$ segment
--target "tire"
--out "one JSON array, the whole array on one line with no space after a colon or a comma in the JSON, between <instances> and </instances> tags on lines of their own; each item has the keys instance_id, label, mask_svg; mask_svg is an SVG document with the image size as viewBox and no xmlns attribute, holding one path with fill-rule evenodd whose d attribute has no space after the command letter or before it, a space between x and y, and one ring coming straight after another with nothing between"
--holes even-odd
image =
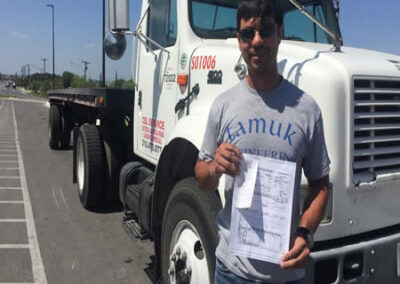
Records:
<instances>
[{"instance_id":1,"label":"tire","mask_svg":"<svg viewBox=\"0 0 400 284\"><path fill-rule=\"evenodd\" d=\"M171 283L213 283L214 279L215 263L215 251L218 240L218 235L216 221L216 216L221 207L221 203L215 194L205 193L198 189L195 180L191 177L178 182L171 193L167 203L163 220L163 224L161 238L161 263L162 277L165 284Z\"/></svg>"},{"instance_id":2,"label":"tire","mask_svg":"<svg viewBox=\"0 0 400 284\"><path fill-rule=\"evenodd\" d=\"M78 193L81 204L86 209L91 209L98 208L103 203L104 191L105 165L105 158L103 144L98 130L96 126L86 124L81 126L77 139L76 154L76 162Z\"/></svg>"},{"instance_id":3,"label":"tire","mask_svg":"<svg viewBox=\"0 0 400 284\"><path fill-rule=\"evenodd\" d=\"M71 139L72 123L69 119L64 116L66 115L61 115L61 130L60 141L60 145L62 149L66 149L69 148Z\"/></svg>"},{"instance_id":4,"label":"tire","mask_svg":"<svg viewBox=\"0 0 400 284\"><path fill-rule=\"evenodd\" d=\"M111 205L119 202L119 176L121 168L117 156L110 146L111 145L104 140L104 144L106 164L107 189L107 199Z\"/></svg>"},{"instance_id":5,"label":"tire","mask_svg":"<svg viewBox=\"0 0 400 284\"><path fill-rule=\"evenodd\" d=\"M61 119L60 110L58 106L56 105L51 105L49 111L49 147L54 150L60 149L59 148L59 146L61 138Z\"/></svg>"}]
</instances>

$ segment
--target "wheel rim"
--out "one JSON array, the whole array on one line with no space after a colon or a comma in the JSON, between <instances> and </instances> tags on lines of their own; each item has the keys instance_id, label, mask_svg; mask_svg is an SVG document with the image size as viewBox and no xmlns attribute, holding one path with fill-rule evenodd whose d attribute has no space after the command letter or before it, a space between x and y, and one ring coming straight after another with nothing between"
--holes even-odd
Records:
<instances>
[{"instance_id":1,"label":"wheel rim","mask_svg":"<svg viewBox=\"0 0 400 284\"><path fill-rule=\"evenodd\" d=\"M78 164L77 169L78 183L78 187L79 193L82 197L84 185L85 179L85 166L84 153L83 144L81 138L78 139L77 148L77 162Z\"/></svg>"},{"instance_id":2,"label":"wheel rim","mask_svg":"<svg viewBox=\"0 0 400 284\"><path fill-rule=\"evenodd\" d=\"M170 283L202 283L209 284L208 274L209 275L207 260L203 246L198 233L194 226L188 220L184 220L179 222L174 231L172 236L169 257L169 267L168 271ZM208 275L205 280L204 275Z\"/></svg>"}]
</instances>

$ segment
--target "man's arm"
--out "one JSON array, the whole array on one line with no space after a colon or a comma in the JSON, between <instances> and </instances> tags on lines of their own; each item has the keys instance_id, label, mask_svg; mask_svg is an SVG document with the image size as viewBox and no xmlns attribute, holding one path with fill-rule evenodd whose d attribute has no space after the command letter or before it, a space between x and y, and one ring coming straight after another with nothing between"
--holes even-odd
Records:
<instances>
[{"instance_id":1,"label":"man's arm","mask_svg":"<svg viewBox=\"0 0 400 284\"><path fill-rule=\"evenodd\" d=\"M310 183L310 191L305 200L303 214L299 225L308 229L313 233L315 232L319 225L323 215L329 196L329 176L326 176L321 179ZM305 240L302 237L296 236L294 242L292 249L282 257L281 268L302 268L306 267L309 258L310 250Z\"/></svg>"},{"instance_id":2,"label":"man's arm","mask_svg":"<svg viewBox=\"0 0 400 284\"><path fill-rule=\"evenodd\" d=\"M207 192L211 192L215 190L218 186L219 180L222 174L227 174L233 176L240 174L240 161L242 158L242 153L238 148L231 144L223 143L217 148L214 159L209 162L203 161L199 159L198 160L195 167L195 174L197 182L199 188Z\"/></svg>"}]
</instances>

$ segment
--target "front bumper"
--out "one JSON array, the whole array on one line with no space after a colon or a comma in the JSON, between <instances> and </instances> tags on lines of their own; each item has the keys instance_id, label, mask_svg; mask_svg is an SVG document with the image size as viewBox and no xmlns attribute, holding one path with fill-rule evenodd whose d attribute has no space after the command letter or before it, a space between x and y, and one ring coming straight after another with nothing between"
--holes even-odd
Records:
<instances>
[{"instance_id":1,"label":"front bumper","mask_svg":"<svg viewBox=\"0 0 400 284\"><path fill-rule=\"evenodd\" d=\"M312 252L310 264L306 270L306 284L337 284L348 283L357 284L361 283L366 284L400 284L400 231L383 236L375 237L371 236L366 240L357 242L353 242L335 247Z\"/></svg>"}]
</instances>

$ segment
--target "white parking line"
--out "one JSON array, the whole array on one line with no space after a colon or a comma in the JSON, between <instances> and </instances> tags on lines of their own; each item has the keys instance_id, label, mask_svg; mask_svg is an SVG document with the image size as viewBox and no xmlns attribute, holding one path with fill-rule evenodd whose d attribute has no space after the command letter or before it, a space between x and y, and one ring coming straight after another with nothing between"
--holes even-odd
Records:
<instances>
[{"instance_id":1,"label":"white parking line","mask_svg":"<svg viewBox=\"0 0 400 284\"><path fill-rule=\"evenodd\" d=\"M14 201L0 200L0 204L24 204L24 201Z\"/></svg>"},{"instance_id":2,"label":"white parking line","mask_svg":"<svg viewBox=\"0 0 400 284\"><path fill-rule=\"evenodd\" d=\"M18 223L25 222L28 220L24 219L0 219L0 223Z\"/></svg>"},{"instance_id":3,"label":"white parking line","mask_svg":"<svg viewBox=\"0 0 400 284\"><path fill-rule=\"evenodd\" d=\"M36 284L33 282L23 282L19 283L15 282L9 283L3 283L5 282L1 283L2 284Z\"/></svg>"},{"instance_id":4,"label":"white parking line","mask_svg":"<svg viewBox=\"0 0 400 284\"><path fill-rule=\"evenodd\" d=\"M0 190L3 189L18 190L22 190L22 188L20 187L0 187Z\"/></svg>"},{"instance_id":5,"label":"white parking line","mask_svg":"<svg viewBox=\"0 0 400 284\"><path fill-rule=\"evenodd\" d=\"M21 177L17 176L0 176L0 179L18 179Z\"/></svg>"},{"instance_id":6,"label":"white parking line","mask_svg":"<svg viewBox=\"0 0 400 284\"><path fill-rule=\"evenodd\" d=\"M0 244L0 249L25 249L30 248L29 244ZM2 282L1 284L3 284Z\"/></svg>"},{"instance_id":7,"label":"white parking line","mask_svg":"<svg viewBox=\"0 0 400 284\"><path fill-rule=\"evenodd\" d=\"M5 282L0 283L3 284L36 284L33 282L11 282L13 283L7 282L8 283Z\"/></svg>"},{"instance_id":8,"label":"white parking line","mask_svg":"<svg viewBox=\"0 0 400 284\"><path fill-rule=\"evenodd\" d=\"M23 160L21 149L19 141L18 131L18 127L15 114L14 104L12 101L12 112L15 129L15 140L17 148L19 164L19 169L21 180L21 184L23 196L23 200L25 201L25 214L30 251L34 281L35 283L42 284L47 284L47 280L43 263L39 247L37 236L32 208L26 178Z\"/></svg>"}]
</instances>

